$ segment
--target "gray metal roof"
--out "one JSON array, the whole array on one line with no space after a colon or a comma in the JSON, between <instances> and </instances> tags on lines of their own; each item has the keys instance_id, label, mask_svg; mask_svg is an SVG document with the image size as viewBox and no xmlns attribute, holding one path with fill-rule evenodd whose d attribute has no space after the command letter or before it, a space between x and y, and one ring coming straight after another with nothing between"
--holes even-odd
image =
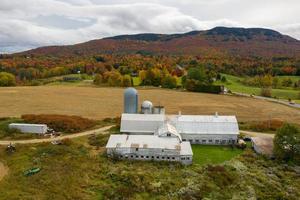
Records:
<instances>
[{"instance_id":1,"label":"gray metal roof","mask_svg":"<svg viewBox=\"0 0 300 200\"><path fill-rule=\"evenodd\" d=\"M180 155L193 155L190 143L188 142L180 142L178 138L174 138L160 137L156 135L133 135L117 134L115 135L111 135L106 146L106 148L132 148L134 145L134 148L158 149L180 150Z\"/></svg>"},{"instance_id":2,"label":"gray metal roof","mask_svg":"<svg viewBox=\"0 0 300 200\"><path fill-rule=\"evenodd\" d=\"M129 133L153 133L158 130L158 128L162 126L165 120L165 116L160 114L122 114L120 131L122 132Z\"/></svg>"},{"instance_id":3,"label":"gray metal roof","mask_svg":"<svg viewBox=\"0 0 300 200\"><path fill-rule=\"evenodd\" d=\"M239 129L237 120L235 116L229 116L207 115L177 115L175 116L169 116L169 119L171 122L176 128L179 133L188 134L239 134Z\"/></svg>"}]
</instances>

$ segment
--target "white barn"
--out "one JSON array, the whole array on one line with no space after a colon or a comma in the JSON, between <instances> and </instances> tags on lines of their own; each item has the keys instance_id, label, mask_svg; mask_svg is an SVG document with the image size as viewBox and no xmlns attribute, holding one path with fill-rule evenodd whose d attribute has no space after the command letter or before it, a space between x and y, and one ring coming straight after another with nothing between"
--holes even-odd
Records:
<instances>
[{"instance_id":1,"label":"white barn","mask_svg":"<svg viewBox=\"0 0 300 200\"><path fill-rule=\"evenodd\" d=\"M188 141L193 144L222 145L226 145L235 144L239 133L239 129L237 120L235 116L204 115L175 115L153 114L122 114L121 123L121 127L120 131L127 134L146 135L156 135L163 129L167 128L173 132L177 133L183 141Z\"/></svg>"},{"instance_id":2,"label":"white barn","mask_svg":"<svg viewBox=\"0 0 300 200\"><path fill-rule=\"evenodd\" d=\"M181 134L183 141L188 141L193 144L207 144L220 145L218 144L224 145L235 144L238 138L239 130L238 124L237 120L235 116L229 116L207 115L179 115L171 117L170 121L176 127L177 131Z\"/></svg>"},{"instance_id":3,"label":"white barn","mask_svg":"<svg viewBox=\"0 0 300 200\"><path fill-rule=\"evenodd\" d=\"M123 134L111 135L108 142L106 146L108 156L112 157L116 156L121 159L141 160L156 161L175 161L180 162L187 165L192 163L193 153L189 142L183 142L175 135L169 135L169 131L165 132L163 130L162 135L129 135Z\"/></svg>"}]
</instances>

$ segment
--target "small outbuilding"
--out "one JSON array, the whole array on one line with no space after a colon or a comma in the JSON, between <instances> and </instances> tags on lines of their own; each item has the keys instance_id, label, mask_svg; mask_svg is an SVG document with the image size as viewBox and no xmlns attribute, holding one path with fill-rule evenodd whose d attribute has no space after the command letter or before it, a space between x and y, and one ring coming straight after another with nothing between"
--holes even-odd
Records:
<instances>
[{"instance_id":1,"label":"small outbuilding","mask_svg":"<svg viewBox=\"0 0 300 200\"><path fill-rule=\"evenodd\" d=\"M43 134L47 133L48 129L48 126L45 124L33 124L17 123L13 123L9 124L9 129L16 129L22 132L23 133L28 133Z\"/></svg>"},{"instance_id":2,"label":"small outbuilding","mask_svg":"<svg viewBox=\"0 0 300 200\"><path fill-rule=\"evenodd\" d=\"M255 152L259 154L265 155L271 157L273 156L273 147L274 149L273 141L273 137L261 136L257 137L251 137L252 146Z\"/></svg>"}]
</instances>

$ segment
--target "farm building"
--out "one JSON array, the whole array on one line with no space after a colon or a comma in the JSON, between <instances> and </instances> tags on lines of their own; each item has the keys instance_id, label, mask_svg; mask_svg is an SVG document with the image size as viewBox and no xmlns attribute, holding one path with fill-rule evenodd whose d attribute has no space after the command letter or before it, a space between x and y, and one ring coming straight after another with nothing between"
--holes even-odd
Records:
<instances>
[{"instance_id":1,"label":"farm building","mask_svg":"<svg viewBox=\"0 0 300 200\"><path fill-rule=\"evenodd\" d=\"M265 136L261 136L259 137L251 137L252 146L255 152L259 154L265 155L271 157L273 156L273 147L274 147L273 143L273 139L270 135L270 137Z\"/></svg>"},{"instance_id":2,"label":"farm building","mask_svg":"<svg viewBox=\"0 0 300 200\"><path fill-rule=\"evenodd\" d=\"M30 124L16 123L12 123L10 124L9 125L9 129L16 129L24 133L30 133L43 134L47 133L48 129L48 128L46 124Z\"/></svg>"},{"instance_id":3,"label":"farm building","mask_svg":"<svg viewBox=\"0 0 300 200\"><path fill-rule=\"evenodd\" d=\"M231 145L237 142L239 131L237 120L235 116L220 116L216 113L215 115L181 115L181 112L177 115L166 115L165 110L163 106L155 106L149 101L144 101L141 105L141 113L138 113L138 93L134 88L125 89L124 100L124 112L121 117L121 121L120 132L125 134L111 135L106 147L108 156L117 156L123 159L154 160L179 161L184 164L192 164L192 154L191 144L220 145Z\"/></svg>"},{"instance_id":4,"label":"farm building","mask_svg":"<svg viewBox=\"0 0 300 200\"><path fill-rule=\"evenodd\" d=\"M222 145L227 145L236 143L239 130L237 120L235 116L223 116L213 115L209 116L205 115L182 115L148 114L129 114L123 113L121 119L121 127L120 132L128 134L144 135L146 134L150 135L154 135L163 127L167 124L171 125L176 132L181 135L183 141L188 141L193 144Z\"/></svg>"},{"instance_id":5,"label":"farm building","mask_svg":"<svg viewBox=\"0 0 300 200\"><path fill-rule=\"evenodd\" d=\"M117 135L111 135L108 142L106 146L107 154L112 157L116 156L121 159L126 159L162 161L175 161L180 162L187 165L192 163L192 157L193 155L190 143L180 141L180 138L176 137L170 137L162 135L131 135L119 134Z\"/></svg>"}]
</instances>

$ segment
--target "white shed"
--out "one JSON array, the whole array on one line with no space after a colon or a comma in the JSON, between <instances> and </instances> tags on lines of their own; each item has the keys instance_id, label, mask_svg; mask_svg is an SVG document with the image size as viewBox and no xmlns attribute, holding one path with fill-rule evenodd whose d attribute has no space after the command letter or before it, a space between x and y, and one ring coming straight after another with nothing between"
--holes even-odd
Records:
<instances>
[{"instance_id":1,"label":"white shed","mask_svg":"<svg viewBox=\"0 0 300 200\"><path fill-rule=\"evenodd\" d=\"M9 123L9 128L12 129L17 129L22 132L24 133L28 133L45 134L48 130L48 128L46 124L33 124L17 123L11 123L10 125Z\"/></svg>"}]
</instances>

